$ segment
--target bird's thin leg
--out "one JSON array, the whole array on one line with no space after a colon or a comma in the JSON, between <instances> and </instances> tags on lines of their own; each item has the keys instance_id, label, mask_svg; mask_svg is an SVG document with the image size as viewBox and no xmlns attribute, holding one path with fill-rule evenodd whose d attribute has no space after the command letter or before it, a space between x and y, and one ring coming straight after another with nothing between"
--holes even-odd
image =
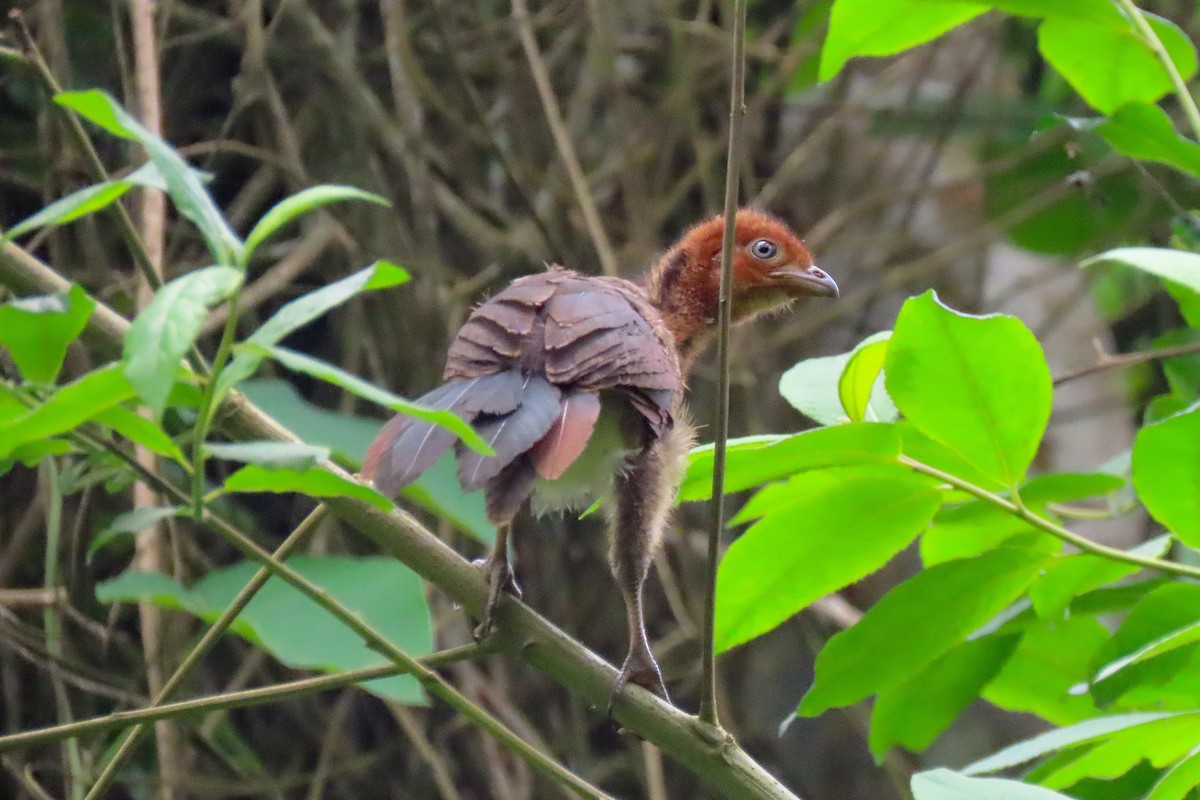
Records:
<instances>
[{"instance_id":1,"label":"bird's thin leg","mask_svg":"<svg viewBox=\"0 0 1200 800\"><path fill-rule=\"evenodd\" d=\"M478 559L473 563L483 571L488 583L489 590L485 605L483 619L473 632L477 641L486 638L493 630L493 615L502 591L506 591L519 598L523 595L515 580L508 554L508 542L512 524L505 524L497 527L494 545L485 559Z\"/></svg>"},{"instance_id":2,"label":"bird's thin leg","mask_svg":"<svg viewBox=\"0 0 1200 800\"><path fill-rule=\"evenodd\" d=\"M613 690L612 699L618 697L628 682L632 682L670 702L660 670L650 650L643 617L643 585L655 551L659 544L674 490L674 449L669 441L657 440L633 457L627 471L617 477L615 486L616 514L610 519L612 538L610 560L613 573L625 601L629 634L629 650Z\"/></svg>"}]
</instances>

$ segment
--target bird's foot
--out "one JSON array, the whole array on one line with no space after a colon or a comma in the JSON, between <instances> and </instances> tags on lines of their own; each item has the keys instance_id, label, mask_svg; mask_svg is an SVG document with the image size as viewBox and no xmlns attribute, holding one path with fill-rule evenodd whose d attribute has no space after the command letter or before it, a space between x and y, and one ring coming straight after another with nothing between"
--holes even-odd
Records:
<instances>
[{"instance_id":1,"label":"bird's foot","mask_svg":"<svg viewBox=\"0 0 1200 800\"><path fill-rule=\"evenodd\" d=\"M651 654L648 646L632 648L621 668L611 694L606 712L610 717L615 702L623 693L627 684L632 683L654 694L667 703L671 703L659 666Z\"/></svg>"},{"instance_id":2,"label":"bird's foot","mask_svg":"<svg viewBox=\"0 0 1200 800\"><path fill-rule=\"evenodd\" d=\"M481 641L489 636L494 628L493 616L500 597L501 592L506 592L519 599L523 596L520 588L515 579L512 568L506 558L495 559L489 558L474 559L473 564L483 572L487 580L489 589L482 622L472 631L476 641Z\"/></svg>"}]
</instances>

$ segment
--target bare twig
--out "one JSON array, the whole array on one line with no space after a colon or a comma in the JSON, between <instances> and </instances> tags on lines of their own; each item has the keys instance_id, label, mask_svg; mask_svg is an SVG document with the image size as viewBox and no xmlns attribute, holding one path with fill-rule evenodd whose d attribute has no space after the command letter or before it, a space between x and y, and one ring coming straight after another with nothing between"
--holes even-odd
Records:
<instances>
[{"instance_id":1,"label":"bare twig","mask_svg":"<svg viewBox=\"0 0 1200 800\"><path fill-rule=\"evenodd\" d=\"M1069 370L1054 377L1053 384L1057 386L1080 378L1111 370L1119 369L1159 360L1200 353L1200 342L1192 342L1173 346L1129 353L1114 355L1102 353L1098 361L1093 364Z\"/></svg>"},{"instance_id":2,"label":"bare twig","mask_svg":"<svg viewBox=\"0 0 1200 800\"><path fill-rule=\"evenodd\" d=\"M547 123L550 128L556 147L565 166L604 274L614 276L618 274L616 257L601 220L573 145L562 118L562 112L552 88L547 70L538 48L529 13L525 0L512 0L512 15L517 25L518 34L532 74Z\"/></svg>"},{"instance_id":3,"label":"bare twig","mask_svg":"<svg viewBox=\"0 0 1200 800\"><path fill-rule=\"evenodd\" d=\"M728 145L725 184L722 266L718 305L716 426L713 432L714 438L713 491L711 526L708 539L704 618L702 633L702 678L699 716L701 720L719 727L716 702L715 641L714 635L716 579L722 531L724 527L724 473L729 421L729 333L731 325L732 305L730 297L735 243L735 219L738 201L738 186L742 122L745 110L745 51L746 0L735 0L733 10L733 37Z\"/></svg>"}]
</instances>

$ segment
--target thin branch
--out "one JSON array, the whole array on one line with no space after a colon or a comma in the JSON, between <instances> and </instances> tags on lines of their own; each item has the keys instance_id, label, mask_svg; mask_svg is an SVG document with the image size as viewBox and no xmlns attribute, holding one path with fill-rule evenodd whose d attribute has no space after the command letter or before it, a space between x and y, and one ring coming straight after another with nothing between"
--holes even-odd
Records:
<instances>
[{"instance_id":1,"label":"thin branch","mask_svg":"<svg viewBox=\"0 0 1200 800\"><path fill-rule=\"evenodd\" d=\"M116 217L121 235L143 277L156 289L162 284L138 230L121 201L117 200L110 207ZM20 12L15 9L9 16L20 33L27 63L31 65L46 89L52 96L64 91L42 55ZM83 125L74 113L56 105L55 107L67 123L67 127L95 180L102 182L111 179Z\"/></svg>"},{"instance_id":2,"label":"thin branch","mask_svg":"<svg viewBox=\"0 0 1200 800\"><path fill-rule=\"evenodd\" d=\"M703 723L633 685L613 703L613 717L626 728L652 742L730 800L797 800L796 796L744 752L727 734ZM479 571L401 507L385 512L362 500L341 497L326 499L331 513L375 542L383 552L401 561L445 592L448 598L478 619L481 615L488 590ZM493 635L497 649L546 673L595 708L604 708L611 698L617 670L521 602L509 597L496 611L498 626ZM235 440L299 441L295 436L236 391L224 400L214 423ZM10 241L0 246L0 284L27 293L52 293L65 291L70 282ZM102 303L97 304L82 336L99 354L118 354L130 323ZM259 563L271 563L268 554L234 528L221 533ZM280 565L284 579L301 589L290 577L285 565ZM345 473L329 464L328 469L347 478Z\"/></svg>"},{"instance_id":3,"label":"thin branch","mask_svg":"<svg viewBox=\"0 0 1200 800\"><path fill-rule=\"evenodd\" d=\"M964 479L901 454L899 463L921 473L938 479L977 498L997 506L1037 528L1058 538L1082 551L1108 559L1162 572L1200 579L1200 568L1184 564L1141 555L1100 544L1070 531L1054 522L1034 513L1024 506L983 488Z\"/></svg>"},{"instance_id":4,"label":"thin branch","mask_svg":"<svg viewBox=\"0 0 1200 800\"><path fill-rule=\"evenodd\" d=\"M1159 61L1171 81L1175 93L1189 121L1194 139L1200 140L1200 111L1184 80L1163 43L1146 19L1143 12L1130 0L1116 0L1117 4L1125 13L1142 42L1148 47Z\"/></svg>"},{"instance_id":5,"label":"thin branch","mask_svg":"<svg viewBox=\"0 0 1200 800\"><path fill-rule=\"evenodd\" d=\"M262 705L363 683L371 680L404 674L404 669L394 662L351 671L297 680L276 685L215 695L108 714L104 716L4 736L0 736L0 753L98 733L124 729L159 720L176 718L196 712L213 712ZM483 646L471 644L420 657L419 661L428 668L436 668L468 658L475 658L487 651Z\"/></svg>"},{"instance_id":6,"label":"thin branch","mask_svg":"<svg viewBox=\"0 0 1200 800\"><path fill-rule=\"evenodd\" d=\"M1098 361L1093 364L1069 370L1054 377L1053 384L1057 386L1090 375L1111 370L1119 369L1159 360L1200 353L1200 342L1192 342L1168 347L1115 355L1102 353Z\"/></svg>"},{"instance_id":7,"label":"thin branch","mask_svg":"<svg viewBox=\"0 0 1200 800\"><path fill-rule=\"evenodd\" d=\"M745 46L746 0L735 0L733 8L732 54L728 149L726 166L722 250L722 269L718 302L716 426L714 432L714 450L712 516L708 542L704 616L702 634L702 675L699 719L712 725L719 726L716 702L715 647L714 636L716 581L722 531L724 527L724 480L729 418L729 334L732 316L731 289L734 254L742 124L745 112Z\"/></svg>"},{"instance_id":8,"label":"thin branch","mask_svg":"<svg viewBox=\"0 0 1200 800\"><path fill-rule=\"evenodd\" d=\"M512 0L512 15L517 25L519 37L533 77L547 123L560 156L567 170L570 182L581 210L604 274L615 277L618 273L616 257L600 218L569 134L563 121L562 112L552 88L547 69L539 51L527 6L526 0Z\"/></svg>"}]
</instances>

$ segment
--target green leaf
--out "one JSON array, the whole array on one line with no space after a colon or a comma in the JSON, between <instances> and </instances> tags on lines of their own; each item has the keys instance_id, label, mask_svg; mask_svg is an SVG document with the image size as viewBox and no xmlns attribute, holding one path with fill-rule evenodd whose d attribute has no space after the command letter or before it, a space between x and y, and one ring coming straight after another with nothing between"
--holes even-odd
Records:
<instances>
[{"instance_id":1,"label":"green leaf","mask_svg":"<svg viewBox=\"0 0 1200 800\"><path fill-rule=\"evenodd\" d=\"M838 395L842 406L851 421L894 421L898 413L883 385L882 371L887 349L887 338L862 344L853 352L842 373L838 383ZM885 334L890 339L890 331Z\"/></svg>"},{"instance_id":2,"label":"green leaf","mask_svg":"<svg viewBox=\"0 0 1200 800\"><path fill-rule=\"evenodd\" d=\"M108 94L98 90L59 93L54 98L56 103L72 110L116 136L140 142L166 184L166 190L179 211L199 229L217 263L239 263L243 246L231 229L205 188L198 174L164 141L147 130Z\"/></svg>"},{"instance_id":3,"label":"green leaf","mask_svg":"<svg viewBox=\"0 0 1200 800\"><path fill-rule=\"evenodd\" d=\"M373 489L361 483L347 479L327 470L315 467L299 471L282 469L273 470L253 463L233 473L226 481L222 490L229 492L301 493L311 497L348 497L364 501L383 511L391 509L392 503Z\"/></svg>"},{"instance_id":4,"label":"green leaf","mask_svg":"<svg viewBox=\"0 0 1200 800\"><path fill-rule=\"evenodd\" d=\"M1082 753L1079 757L1067 759L1063 765L1056 764L1039 777L1039 782L1051 788L1065 788L1073 786L1086 778L1113 779L1125 774L1142 762L1149 761L1153 766L1164 767L1184 756L1200 738L1200 713L1190 711L1173 718L1165 719L1117 732Z\"/></svg>"},{"instance_id":5,"label":"green leaf","mask_svg":"<svg viewBox=\"0 0 1200 800\"><path fill-rule=\"evenodd\" d=\"M88 548L88 556L89 560L101 549L119 538L132 535L149 528L168 518L189 514L189 509L178 506L170 507L141 507L118 516L96 534Z\"/></svg>"},{"instance_id":6,"label":"green leaf","mask_svg":"<svg viewBox=\"0 0 1200 800\"><path fill-rule=\"evenodd\" d=\"M277 230L296 218L320 207L337 202L351 200L361 200L384 206L390 206L390 202L384 197L349 186L335 185L317 185L303 190L281 201L271 208L256 224L246 238L244 254L244 258L247 262L254 251Z\"/></svg>"},{"instance_id":7,"label":"green leaf","mask_svg":"<svg viewBox=\"0 0 1200 800\"><path fill-rule=\"evenodd\" d=\"M140 415L123 406L117 405L95 415L92 419L95 423L109 428L124 438L149 450L157 455L169 458L181 464L188 462L182 451L159 424Z\"/></svg>"},{"instance_id":8,"label":"green leaf","mask_svg":"<svg viewBox=\"0 0 1200 800\"><path fill-rule=\"evenodd\" d=\"M494 452L466 421L451 411L434 409L419 405L373 385L328 363L282 347L272 347L268 353L287 368L336 385L362 398L386 407L397 412L436 424L454 433L467 446L477 452L492 456Z\"/></svg>"},{"instance_id":9,"label":"green leaf","mask_svg":"<svg viewBox=\"0 0 1200 800\"><path fill-rule=\"evenodd\" d=\"M204 320L211 308L234 293L242 283L243 272L228 266L210 266L181 276L162 286L134 321L126 338L124 349L125 374L141 398L157 415L161 415L180 368L180 362L194 343Z\"/></svg>"},{"instance_id":10,"label":"green leaf","mask_svg":"<svg viewBox=\"0 0 1200 800\"><path fill-rule=\"evenodd\" d=\"M1044 618L1057 617L1064 614L1075 597L1139 572L1141 567L1081 552L1058 560L1030 587L1029 596L1038 614ZM1172 536L1160 536L1130 551L1139 556L1160 558L1171 548Z\"/></svg>"},{"instance_id":11,"label":"green leaf","mask_svg":"<svg viewBox=\"0 0 1200 800\"><path fill-rule=\"evenodd\" d=\"M1055 553L1061 551L1061 543L1054 537L1037 529L1027 522L990 502L978 499L955 506L943 508L935 518L931 527L922 536L920 547L922 560L926 567L979 555L995 548L1015 536L1020 535L1037 537L1043 552Z\"/></svg>"},{"instance_id":12,"label":"green leaf","mask_svg":"<svg viewBox=\"0 0 1200 800\"><path fill-rule=\"evenodd\" d=\"M242 384L241 389L248 399L268 413L283 426L305 442L329 447L343 463L353 469L360 467L367 450L380 428L381 421L330 411L310 404L303 400L288 382L280 380L251 380ZM400 494L483 542L490 543L494 536L494 528L487 520L482 492L464 493L457 479L453 453L448 453Z\"/></svg>"},{"instance_id":13,"label":"green leaf","mask_svg":"<svg viewBox=\"0 0 1200 800\"><path fill-rule=\"evenodd\" d=\"M101 412L131 397L133 393L128 382L121 373L119 364L111 364L93 371L59 389L42 404L20 416L0 425L0 458L7 456L19 445L54 436L72 430Z\"/></svg>"},{"instance_id":14,"label":"green leaf","mask_svg":"<svg viewBox=\"0 0 1200 800\"><path fill-rule=\"evenodd\" d=\"M336 282L298 298L284 305L245 342L247 346L241 347L219 377L216 389L216 398L223 398L228 391L254 373L271 348L286 336L362 292L386 288L404 283L409 279L408 273L401 268L385 261L379 261L370 266Z\"/></svg>"},{"instance_id":15,"label":"green leaf","mask_svg":"<svg viewBox=\"0 0 1200 800\"><path fill-rule=\"evenodd\" d=\"M1038 28L1039 52L1091 106L1107 114L1131 102L1153 103L1172 90L1171 80L1149 47L1143 43L1132 25L1114 26L1054 16L1045 20ZM1146 12L1147 20L1163 44L1185 82L1197 72L1197 58L1195 48L1184 32L1171 22Z\"/></svg>"},{"instance_id":16,"label":"green leaf","mask_svg":"<svg viewBox=\"0 0 1200 800\"><path fill-rule=\"evenodd\" d=\"M943 306L932 291L906 301L899 315L888 351L885 370L887 389L903 414L918 430L972 462L977 468L1007 486L1015 487L1022 479L1037 450L1050 415L1052 382L1041 348L1031 332L1018 318L1004 316L975 317L961 314Z\"/></svg>"},{"instance_id":17,"label":"green leaf","mask_svg":"<svg viewBox=\"0 0 1200 800\"><path fill-rule=\"evenodd\" d=\"M1026 630L1019 646L996 678L985 688L983 695L988 701L1006 710L1032 713L1058 725L1068 725L1094 716L1097 712L1090 696L1071 694L1070 689L1089 675L1092 655L1109 637L1110 631L1093 618L1079 614L1039 624Z\"/></svg>"},{"instance_id":18,"label":"green leaf","mask_svg":"<svg viewBox=\"0 0 1200 800\"><path fill-rule=\"evenodd\" d=\"M1193 406L1189 411L1142 428L1136 436L1133 451L1133 482L1139 496L1152 516L1177 535L1184 543L1194 547L1200 547L1200 406Z\"/></svg>"},{"instance_id":19,"label":"green leaf","mask_svg":"<svg viewBox=\"0 0 1200 800\"><path fill-rule=\"evenodd\" d=\"M165 190L165 185L152 162L144 165L126 177L103 182L79 189L51 203L11 228L4 234L3 239L10 241L28 232L42 227L61 226L107 207L124 195L133 186L151 186Z\"/></svg>"},{"instance_id":20,"label":"green leaf","mask_svg":"<svg viewBox=\"0 0 1200 800\"><path fill-rule=\"evenodd\" d=\"M1020 635L982 637L955 647L901 684L880 692L872 710L869 738L869 745L877 763L881 763L891 745L901 745L914 752L923 751L977 698L982 688L995 677L1019 644Z\"/></svg>"},{"instance_id":21,"label":"green leaf","mask_svg":"<svg viewBox=\"0 0 1200 800\"><path fill-rule=\"evenodd\" d=\"M1146 795L1145 800L1185 800L1193 788L1200 786L1200 746L1192 749L1186 757L1169 770L1165 772L1150 792Z\"/></svg>"},{"instance_id":22,"label":"green leaf","mask_svg":"<svg viewBox=\"0 0 1200 800\"><path fill-rule=\"evenodd\" d=\"M781 376L779 387L781 395L798 410L823 425L836 425L851 421L840 395L840 380L848 364L859 351L878 342L886 342L891 332L885 331L873 335L864 340L850 352L832 356L809 359L799 362ZM897 413L881 382L877 384L873 377L868 384L871 390L870 405L872 421L895 421Z\"/></svg>"},{"instance_id":23,"label":"green leaf","mask_svg":"<svg viewBox=\"0 0 1200 800\"><path fill-rule=\"evenodd\" d=\"M1161 279L1180 284L1193 291L1200 292L1200 254L1171 249L1147 247L1126 247L1110 250L1080 262L1080 267L1089 267L1100 263L1115 262L1151 274Z\"/></svg>"},{"instance_id":24,"label":"green leaf","mask_svg":"<svg viewBox=\"0 0 1200 800\"><path fill-rule=\"evenodd\" d=\"M829 32L822 51L819 78L823 82L835 76L849 59L858 56L882 56L895 54L929 41L987 11L989 6L968 2L927 2L923 0L889 0L885 4L872 0L836 0L830 14Z\"/></svg>"},{"instance_id":25,"label":"green leaf","mask_svg":"<svg viewBox=\"0 0 1200 800\"><path fill-rule=\"evenodd\" d=\"M1019 548L1000 548L974 558L937 565L900 584L876 603L856 625L832 637L817 658L814 684L800 703L801 716L816 716L828 708L847 706L908 679L999 613L1019 596L1048 559L1043 553Z\"/></svg>"},{"instance_id":26,"label":"green leaf","mask_svg":"<svg viewBox=\"0 0 1200 800\"><path fill-rule=\"evenodd\" d=\"M974 778L965 776L947 769L937 769L914 775L911 782L914 800L1071 800L1071 798L1048 789L1011 780L991 778Z\"/></svg>"},{"instance_id":27,"label":"green leaf","mask_svg":"<svg viewBox=\"0 0 1200 800\"><path fill-rule=\"evenodd\" d=\"M1125 618L1117 630L1093 657L1093 672L1090 689L1098 705L1109 705L1137 685L1161 685L1189 664L1196 644L1200 639L1200 585L1176 583L1163 586L1145 597Z\"/></svg>"},{"instance_id":28,"label":"green leaf","mask_svg":"<svg viewBox=\"0 0 1200 800\"><path fill-rule=\"evenodd\" d=\"M963 772L968 775L976 775L994 772L1021 765L1060 750L1096 740L1118 732L1150 724L1162 720L1180 716L1179 712L1144 712L1103 717L1088 720L1063 728L1052 730L1006 748L966 767Z\"/></svg>"},{"instance_id":29,"label":"green leaf","mask_svg":"<svg viewBox=\"0 0 1200 800\"><path fill-rule=\"evenodd\" d=\"M0 344L5 345L25 380L43 383L53 383L60 372L68 347L83 331L95 307L95 302L78 284L72 284L67 293L11 300L0 307Z\"/></svg>"},{"instance_id":30,"label":"green leaf","mask_svg":"<svg viewBox=\"0 0 1200 800\"><path fill-rule=\"evenodd\" d=\"M206 442L203 449L216 458L260 465L268 469L281 469L304 471L329 459L331 452L329 448L297 442L249 441L245 442L227 443Z\"/></svg>"},{"instance_id":31,"label":"green leaf","mask_svg":"<svg viewBox=\"0 0 1200 800\"><path fill-rule=\"evenodd\" d=\"M1176 130L1170 118L1162 108L1148 103L1130 103L1117 110L1112 116L1089 126L1105 139L1108 144L1120 153L1138 159L1166 164L1200 178L1200 145L1180 135Z\"/></svg>"},{"instance_id":32,"label":"green leaf","mask_svg":"<svg viewBox=\"0 0 1200 800\"><path fill-rule=\"evenodd\" d=\"M726 477L724 487L726 493L736 492L798 473L830 466L845 466L867 463L894 463L899 453L899 440L893 427L881 424L863 423L810 430L790 436L750 437L729 441L726 454ZM678 492L678 502L706 500L712 497L713 444L706 444L693 449L689 455L688 469Z\"/></svg>"},{"instance_id":33,"label":"green leaf","mask_svg":"<svg viewBox=\"0 0 1200 800\"><path fill-rule=\"evenodd\" d=\"M332 597L367 621L372 627L411 656L419 657L432 651L431 623L420 577L392 558L306 557L289 558L288 565L330 593ZM289 666L335 672L347 671L386 663L334 616L288 584L272 576L233 624L232 631L259 645ZM209 621L216 619L257 571L257 564L242 563L210 573L188 589L159 574L127 572L96 587L100 602L149 600L168 607L182 608ZM363 687L386 699L409 703L423 702L417 682L407 675L371 681Z\"/></svg>"},{"instance_id":34,"label":"green leaf","mask_svg":"<svg viewBox=\"0 0 1200 800\"><path fill-rule=\"evenodd\" d=\"M715 641L720 652L767 632L819 598L878 569L905 546L928 524L940 502L940 493L926 481L900 468L837 468L807 476L793 486L793 504L764 518L733 542L720 563L717 584ZM824 475L828 481L808 480L815 475Z\"/></svg>"}]
</instances>

